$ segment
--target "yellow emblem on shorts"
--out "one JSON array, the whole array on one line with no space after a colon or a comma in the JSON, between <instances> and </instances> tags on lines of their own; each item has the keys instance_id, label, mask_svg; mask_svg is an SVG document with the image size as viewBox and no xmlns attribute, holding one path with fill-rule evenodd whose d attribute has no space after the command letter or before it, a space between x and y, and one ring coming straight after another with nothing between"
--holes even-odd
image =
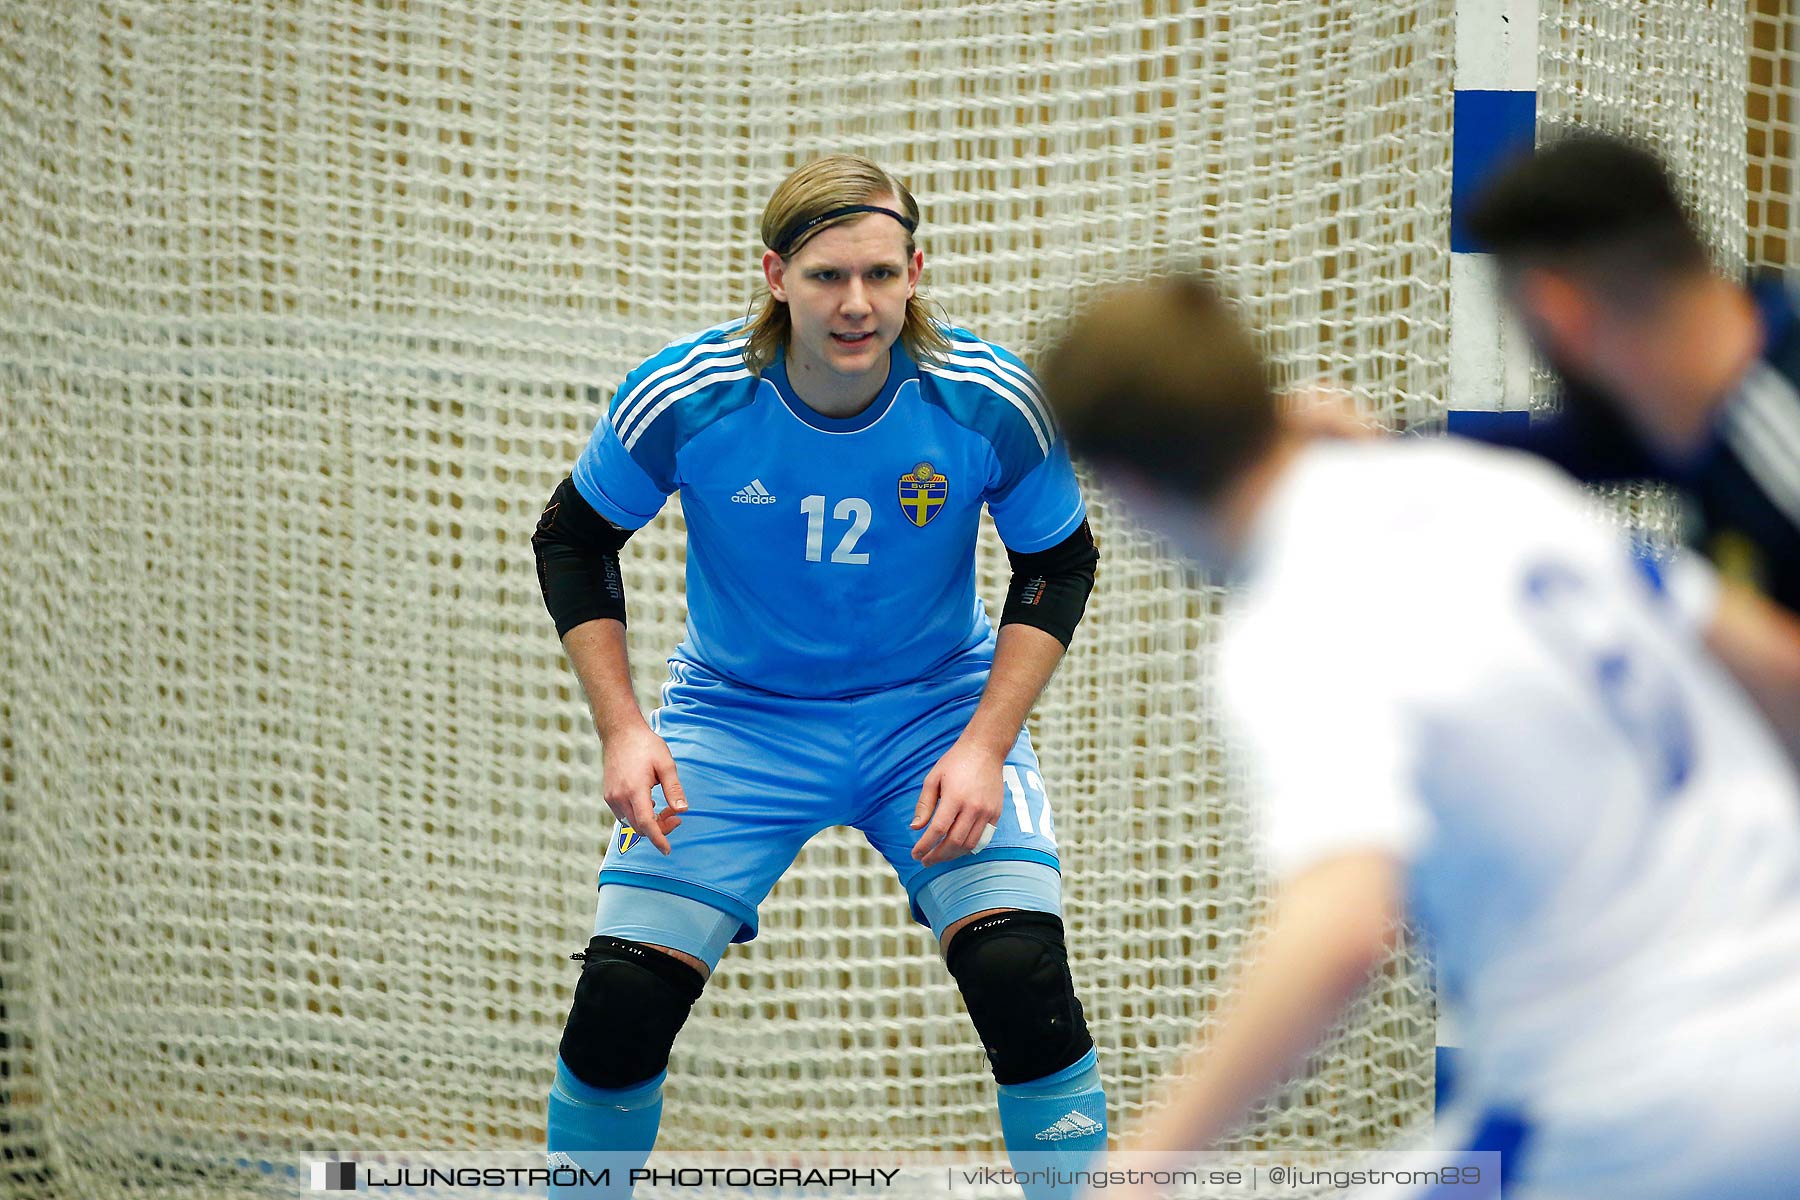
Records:
<instances>
[{"instance_id":1,"label":"yellow emblem on shorts","mask_svg":"<svg viewBox=\"0 0 1800 1200\"><path fill-rule=\"evenodd\" d=\"M900 478L898 488L899 504L904 514L911 523L918 527L928 524L947 501L949 483L946 477L937 473L930 462L920 461L912 471Z\"/></svg>"},{"instance_id":2,"label":"yellow emblem on shorts","mask_svg":"<svg viewBox=\"0 0 1800 1200\"><path fill-rule=\"evenodd\" d=\"M618 828L618 850L622 854L630 850L641 837L630 825L621 823Z\"/></svg>"}]
</instances>

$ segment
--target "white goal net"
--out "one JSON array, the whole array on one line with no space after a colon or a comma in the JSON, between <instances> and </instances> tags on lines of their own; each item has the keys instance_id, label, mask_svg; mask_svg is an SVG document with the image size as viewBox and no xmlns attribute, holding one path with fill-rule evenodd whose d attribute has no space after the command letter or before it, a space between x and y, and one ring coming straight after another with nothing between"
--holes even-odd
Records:
<instances>
[{"instance_id":1,"label":"white goal net","mask_svg":"<svg viewBox=\"0 0 1800 1200\"><path fill-rule=\"evenodd\" d=\"M0 1196L93 1199L180 1189L268 1149L512 1149L541 1144L544 1100L606 836L597 740L538 596L528 535L625 370L667 340L742 312L756 290L756 217L770 188L807 156L856 149L892 167L922 200L928 292L957 323L1025 354L1090 281L1134 275L1171 257L1218 264L1293 380L1329 373L1391 427L1435 417L1446 376L1452 0L978 0L585 4L553 0L81 1L0 6ZM1247 836L1251 795L1217 721L1207 658L1218 600L1094 496L1104 564L1086 623L1032 725L1057 813L1075 972L1102 1059L1116 1129L1130 1125L1219 995L1265 890ZM674 1051L663 1146L935 1150L997 1147L992 1080L951 982L884 865L854 837L836 830L812 843L766 905L761 938L728 954ZM1544 117L1632 112L1669 144L1723 245L1745 246L1747 15L1734 3L1545 2ZM1241 1145L1372 1146L1426 1127L1432 1108L1434 1003L1420 963L1402 954L1304 1076L1258 1114ZM682 520L674 504L625 554L640 697L651 704L682 621ZM984 595L1001 597L1005 563L990 535L981 550ZM1765 119L1792 134L1791 106Z\"/></svg>"}]
</instances>

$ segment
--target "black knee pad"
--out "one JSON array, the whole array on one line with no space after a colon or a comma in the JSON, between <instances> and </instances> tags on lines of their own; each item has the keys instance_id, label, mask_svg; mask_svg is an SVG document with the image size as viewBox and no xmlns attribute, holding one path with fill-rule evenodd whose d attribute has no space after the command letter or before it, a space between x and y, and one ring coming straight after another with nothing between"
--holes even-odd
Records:
<instances>
[{"instance_id":1,"label":"black knee pad","mask_svg":"<svg viewBox=\"0 0 1800 1200\"><path fill-rule=\"evenodd\" d=\"M947 949L946 959L987 1053L997 1084L1032 1082L1070 1066L1094 1047L1080 1004L1075 996L1060 917L1041 912L1009 911L978 919L957 933Z\"/></svg>"},{"instance_id":2,"label":"black knee pad","mask_svg":"<svg viewBox=\"0 0 1800 1200\"><path fill-rule=\"evenodd\" d=\"M651 1079L666 1069L673 1042L704 987L705 979L694 967L658 949L607 935L593 936L584 955L584 965L559 1048L563 1062L579 1081L596 1088L624 1088Z\"/></svg>"}]
</instances>

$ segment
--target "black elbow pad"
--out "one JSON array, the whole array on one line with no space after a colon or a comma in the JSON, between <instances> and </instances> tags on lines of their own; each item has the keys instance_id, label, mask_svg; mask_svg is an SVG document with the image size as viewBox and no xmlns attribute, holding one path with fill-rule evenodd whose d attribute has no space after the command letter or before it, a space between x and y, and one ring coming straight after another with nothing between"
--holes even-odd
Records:
<instances>
[{"instance_id":1,"label":"black elbow pad","mask_svg":"<svg viewBox=\"0 0 1800 1200\"><path fill-rule=\"evenodd\" d=\"M615 525L595 510L576 489L570 477L564 477L541 515L532 539L539 580L546 606L560 636L588 621L607 617L625 622L625 599L618 552L633 531Z\"/></svg>"},{"instance_id":2,"label":"black elbow pad","mask_svg":"<svg viewBox=\"0 0 1800 1200\"><path fill-rule=\"evenodd\" d=\"M1095 581L1099 552L1086 520L1073 534L1053 547L1033 553L1007 552L1013 572L1001 618L1001 624L1021 623L1037 627L1055 636L1067 648L1080 621Z\"/></svg>"}]
</instances>

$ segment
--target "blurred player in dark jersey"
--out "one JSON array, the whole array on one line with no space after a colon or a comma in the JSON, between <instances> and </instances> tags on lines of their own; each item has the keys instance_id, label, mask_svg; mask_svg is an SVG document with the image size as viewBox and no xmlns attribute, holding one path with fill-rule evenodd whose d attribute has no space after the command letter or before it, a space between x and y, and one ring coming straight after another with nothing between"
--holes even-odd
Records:
<instances>
[{"instance_id":1,"label":"blurred player in dark jersey","mask_svg":"<svg viewBox=\"0 0 1800 1200\"><path fill-rule=\"evenodd\" d=\"M1800 610L1800 336L1794 282L1769 274L1742 284L1717 274L1661 163L1648 151L1602 134L1581 134L1553 143L1499 177L1475 202L1470 228L1500 263L1508 297L1563 383L1563 412L1533 422L1529 433L1514 440L1589 482L1646 479L1672 484L1692 501L1700 525L1697 542L1726 574L1755 584L1791 611Z\"/></svg>"},{"instance_id":2,"label":"blurred player in dark jersey","mask_svg":"<svg viewBox=\"0 0 1800 1200\"><path fill-rule=\"evenodd\" d=\"M1718 274L1662 163L1651 152L1617 137L1585 131L1548 144L1495 179L1478 197L1469 214L1471 232L1500 265L1506 295L1561 381L1562 410L1533 420L1526 432L1480 434L1485 440L1535 452L1587 483L1650 481L1673 487L1685 502L1690 541L1712 560L1724 582L1716 604L1762 607L1757 592L1787 611L1767 616L1790 627L1787 654L1758 664L1764 679L1756 698L1785 727L1800 707L1800 582L1800 280L1767 273L1743 283ZM1735 648L1713 645L1727 659Z\"/></svg>"}]
</instances>

